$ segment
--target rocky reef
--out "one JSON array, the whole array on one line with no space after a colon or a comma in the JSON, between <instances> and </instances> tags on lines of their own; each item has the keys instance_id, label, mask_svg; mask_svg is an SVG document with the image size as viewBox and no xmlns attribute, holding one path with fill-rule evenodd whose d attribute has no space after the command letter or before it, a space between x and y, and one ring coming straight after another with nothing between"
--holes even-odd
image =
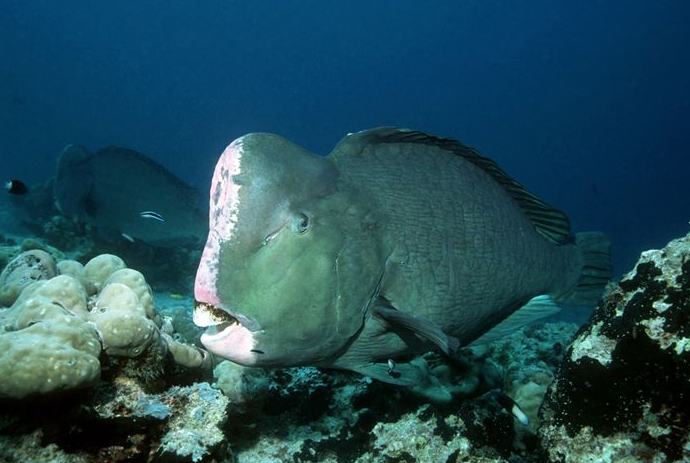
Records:
<instances>
[{"instance_id":1,"label":"rocky reef","mask_svg":"<svg viewBox=\"0 0 690 463\"><path fill-rule=\"evenodd\" d=\"M586 462L669 462L690 460L690 234L660 250L644 252L636 268L610 287L589 321L579 329L572 323L550 322L526 327L490 345L468 349L451 362L433 353L423 357L434 372L452 371L458 398L448 403L431 403L413 392L350 373L306 368L275 370L251 369L209 357L194 344L198 335L188 319L191 298L153 293L142 273L127 267L123 259L106 253L87 260L83 265L51 248L25 250L7 261L0 279L0 294L5 305L0 311L0 462L193 462L212 463L297 462ZM497 387L513 398L530 418L527 426L518 422L497 397Z\"/></svg>"},{"instance_id":2,"label":"rocky reef","mask_svg":"<svg viewBox=\"0 0 690 463\"><path fill-rule=\"evenodd\" d=\"M670 242L664 249L644 252L633 270L624 276L618 284L612 284L587 325L582 328L567 352L563 364L550 387L541 412L543 423L539 433L551 461L571 462L592 461L610 462L627 461L690 461L690 235Z\"/></svg>"},{"instance_id":3,"label":"rocky reef","mask_svg":"<svg viewBox=\"0 0 690 463\"><path fill-rule=\"evenodd\" d=\"M12 403L9 413L0 414L0 462L40 462L73 463L162 461L175 462L225 461L215 459L228 454L222 427L227 418L228 399L218 390L203 381L185 386L172 386L159 393L144 390L139 382L127 376L119 375L86 394L62 398L60 403L50 402L46 397L30 405Z\"/></svg>"},{"instance_id":4,"label":"rocky reef","mask_svg":"<svg viewBox=\"0 0 690 463\"><path fill-rule=\"evenodd\" d=\"M296 368L271 372L244 368L229 362L222 362L214 369L215 383L231 401L226 437L237 462L350 462L429 461L534 462L545 461L535 433L536 423L525 427L500 405L491 387L503 387L509 391L518 391L525 403L534 404L525 410L536 418L536 410L576 328L570 323L549 323L526 328L499 342L475 352L465 352L463 397L446 404L433 404L408 389L400 388L348 373L330 371L326 372L313 368ZM429 364L437 365L444 360L432 354L425 357ZM499 385L486 380L486 375L498 377ZM525 368L525 361L534 363L531 368Z\"/></svg>"}]
</instances>

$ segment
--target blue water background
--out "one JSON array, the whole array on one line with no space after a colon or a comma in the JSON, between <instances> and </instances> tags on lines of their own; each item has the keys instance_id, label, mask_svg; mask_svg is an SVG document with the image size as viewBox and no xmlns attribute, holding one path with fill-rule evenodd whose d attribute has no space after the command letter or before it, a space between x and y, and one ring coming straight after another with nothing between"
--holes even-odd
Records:
<instances>
[{"instance_id":1,"label":"blue water background","mask_svg":"<svg viewBox=\"0 0 690 463\"><path fill-rule=\"evenodd\" d=\"M568 212L577 230L599 229L608 232L614 241L616 272L629 269L641 250L659 246L688 230L690 215L690 1L557 1L549 0L403 1L264 1L186 1L0 0L0 153L3 176L41 182L52 173L57 154L67 143L80 143L95 149L112 143L136 149L160 161L186 180L206 189L217 156L230 140L248 131L274 131L325 155L344 133L381 125L403 126L461 139L499 162L512 175L548 201Z\"/></svg>"}]
</instances>

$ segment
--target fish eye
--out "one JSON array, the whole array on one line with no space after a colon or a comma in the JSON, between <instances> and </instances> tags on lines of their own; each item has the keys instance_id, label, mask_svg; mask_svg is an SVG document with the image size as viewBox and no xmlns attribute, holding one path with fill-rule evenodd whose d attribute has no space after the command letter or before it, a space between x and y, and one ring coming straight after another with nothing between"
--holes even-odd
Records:
<instances>
[{"instance_id":1,"label":"fish eye","mask_svg":"<svg viewBox=\"0 0 690 463\"><path fill-rule=\"evenodd\" d=\"M309 217L305 213L300 213L295 216L294 222L294 226L295 230L299 233L304 233L308 230L310 223Z\"/></svg>"}]
</instances>

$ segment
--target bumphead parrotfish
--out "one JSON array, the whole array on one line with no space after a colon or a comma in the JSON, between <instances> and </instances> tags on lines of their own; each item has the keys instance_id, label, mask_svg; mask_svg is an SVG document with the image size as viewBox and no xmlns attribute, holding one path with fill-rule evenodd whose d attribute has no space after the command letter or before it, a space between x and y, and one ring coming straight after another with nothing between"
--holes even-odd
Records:
<instances>
[{"instance_id":1,"label":"bumphead parrotfish","mask_svg":"<svg viewBox=\"0 0 690 463\"><path fill-rule=\"evenodd\" d=\"M114 146L108 147L93 153L78 145L68 145L59 156L53 190L56 206L65 215L75 217L96 227L103 236L132 241L139 240L155 246L169 247L182 245L201 246L208 232L205 200L199 191L184 182L158 163L136 151Z\"/></svg>"},{"instance_id":2,"label":"bumphead parrotfish","mask_svg":"<svg viewBox=\"0 0 690 463\"><path fill-rule=\"evenodd\" d=\"M274 134L254 133L240 137L228 146L217 163L210 190L210 231L196 275L194 321L207 328L200 341L212 352L242 365L263 367L314 366L352 370L389 383L415 385L421 373L411 364L388 362L395 357L437 349L449 354L458 347L487 341L531 320L557 310L556 303L595 304L611 274L609 244L604 235L594 232L571 235L568 217L534 196L490 160L456 141L404 129L380 128L347 135L327 157L318 156Z\"/></svg>"}]
</instances>

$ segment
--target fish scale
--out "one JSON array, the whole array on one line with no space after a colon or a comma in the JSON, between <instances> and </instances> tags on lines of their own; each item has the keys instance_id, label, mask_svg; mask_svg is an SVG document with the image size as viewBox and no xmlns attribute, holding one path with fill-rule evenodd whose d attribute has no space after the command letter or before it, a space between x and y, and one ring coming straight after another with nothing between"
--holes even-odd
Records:
<instances>
[{"instance_id":1,"label":"fish scale","mask_svg":"<svg viewBox=\"0 0 690 463\"><path fill-rule=\"evenodd\" d=\"M450 153L436 149L437 153L421 153L419 145L388 144L370 146L358 154L335 153L335 162L345 180L363 191L365 196L372 199L385 217L384 222L393 242L402 244L410 261L401 266L398 280L390 282L383 292L395 304L420 316L433 319L462 339L470 339L478 335L497 311L512 307L516 301L525 301L533 295L553 291L554 272L560 275L568 272L567 260L573 250L561 251L539 236L517 206L499 185L478 167ZM443 240L431 238L435 233L457 239L450 256L444 252ZM448 292L450 269L459 276L454 281L455 290ZM542 261L548 261L552 269L544 274ZM521 230L524 239L519 239L514 230ZM447 307L458 307L463 310L448 311Z\"/></svg>"}]
</instances>

